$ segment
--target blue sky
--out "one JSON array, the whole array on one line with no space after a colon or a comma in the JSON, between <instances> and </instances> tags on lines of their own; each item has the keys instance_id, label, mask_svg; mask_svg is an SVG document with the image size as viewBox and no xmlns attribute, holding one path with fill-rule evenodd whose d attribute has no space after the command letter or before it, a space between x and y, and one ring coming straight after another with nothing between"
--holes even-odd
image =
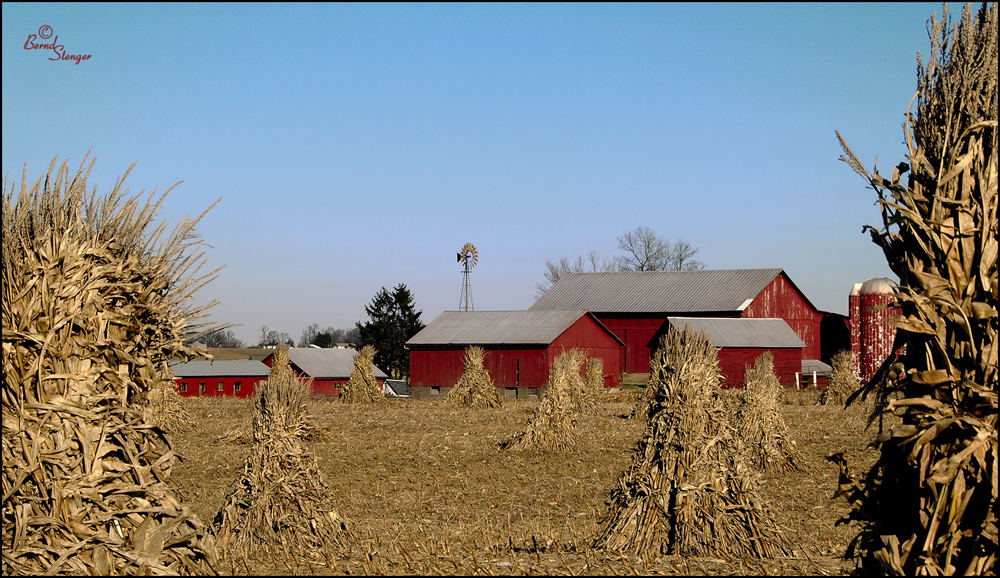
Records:
<instances>
[{"instance_id":1,"label":"blue sky","mask_svg":"<svg viewBox=\"0 0 1000 578\"><path fill-rule=\"evenodd\" d=\"M254 344L263 325L298 338L307 324L351 328L379 289L406 283L425 322L459 306L462 278L454 255L466 241L478 246L481 261L470 277L476 310L526 309L533 303L548 259L617 255L616 237L641 225L693 245L707 269L781 267L818 308L845 314L852 283L891 274L881 253L860 227L881 224L874 193L842 162L834 131L838 129L865 163L889 167L904 159L902 123L916 84L916 53L928 54L927 21L941 3L448 4L86 4L4 3L2 9L2 166L5 177L19 183L24 165L31 182L41 176L54 156L76 168L89 149L97 160L90 184L106 192L131 163L137 163L127 182L132 192L163 190L183 180L168 196L162 215L169 226L223 198L200 224L210 266L225 265L217 280L200 291L200 301L220 300L210 319L240 325L233 332ZM27 38L49 25L65 53L92 56L84 61L51 61L52 51L23 49Z\"/></svg>"}]
</instances>

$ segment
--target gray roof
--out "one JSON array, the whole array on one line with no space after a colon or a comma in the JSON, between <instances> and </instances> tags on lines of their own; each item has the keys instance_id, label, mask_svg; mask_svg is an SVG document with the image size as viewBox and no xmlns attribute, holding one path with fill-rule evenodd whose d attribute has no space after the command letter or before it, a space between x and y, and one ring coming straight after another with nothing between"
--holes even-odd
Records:
<instances>
[{"instance_id":1,"label":"gray roof","mask_svg":"<svg viewBox=\"0 0 1000 578\"><path fill-rule=\"evenodd\" d=\"M349 348L289 348L289 361L299 368L306 376L319 379L328 379L349 378L354 369L354 359L357 354L356 350ZM374 377L382 379L389 377L384 372L373 364Z\"/></svg>"},{"instance_id":2,"label":"gray roof","mask_svg":"<svg viewBox=\"0 0 1000 578\"><path fill-rule=\"evenodd\" d=\"M406 346L437 345L495 345L500 344L549 345L582 317L589 314L585 311L445 311L407 342Z\"/></svg>"},{"instance_id":3,"label":"gray roof","mask_svg":"<svg viewBox=\"0 0 1000 578\"><path fill-rule=\"evenodd\" d=\"M779 268L760 269L709 270L693 271L638 271L583 273L570 273L563 276L528 309L532 310L583 310L599 313L628 312L661 313L729 312L742 311L783 270Z\"/></svg>"},{"instance_id":4,"label":"gray roof","mask_svg":"<svg viewBox=\"0 0 1000 578\"><path fill-rule=\"evenodd\" d=\"M194 360L186 362L180 362L170 365L175 378L212 377L268 377L271 369L259 360L240 359L238 360Z\"/></svg>"},{"instance_id":5,"label":"gray roof","mask_svg":"<svg viewBox=\"0 0 1000 578\"><path fill-rule=\"evenodd\" d=\"M833 367L819 360L811 359L802 359L802 373L807 374L811 374L814 370L819 375L832 374Z\"/></svg>"},{"instance_id":6,"label":"gray roof","mask_svg":"<svg viewBox=\"0 0 1000 578\"><path fill-rule=\"evenodd\" d=\"M704 333L710 338L715 347L780 348L804 348L805 344L783 319L777 318L706 318L668 317L666 322L671 326L680 330L686 327L694 331Z\"/></svg>"}]
</instances>

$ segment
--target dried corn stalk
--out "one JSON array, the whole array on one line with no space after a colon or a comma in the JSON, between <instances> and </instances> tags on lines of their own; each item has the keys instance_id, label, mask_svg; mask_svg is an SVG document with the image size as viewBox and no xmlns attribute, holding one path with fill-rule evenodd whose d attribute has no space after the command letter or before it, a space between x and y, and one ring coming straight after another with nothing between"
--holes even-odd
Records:
<instances>
[{"instance_id":1,"label":"dried corn stalk","mask_svg":"<svg viewBox=\"0 0 1000 578\"><path fill-rule=\"evenodd\" d=\"M604 394L604 384L603 359L594 357L588 360L578 396L578 407L582 413L597 413L598 409L598 402L601 401Z\"/></svg>"},{"instance_id":2,"label":"dried corn stalk","mask_svg":"<svg viewBox=\"0 0 1000 578\"><path fill-rule=\"evenodd\" d=\"M3 403L2 407L3 509L2 574L213 574L215 543L206 526L182 504L167 481L176 458L162 429L144 422L154 408L167 360L201 355L192 342L200 326L195 323L208 307L187 308L195 290L215 277L215 271L198 275L203 259L194 232L198 219L182 221L165 240L163 224L150 229L165 194L155 202L126 197L123 176L107 197L87 192L87 181L93 162L84 171L85 159L74 177L63 162L57 171L53 160L44 178L29 186L23 173L19 190L4 180L2 258Z\"/></svg>"},{"instance_id":3,"label":"dried corn stalk","mask_svg":"<svg viewBox=\"0 0 1000 578\"><path fill-rule=\"evenodd\" d=\"M669 328L653 357L650 385L655 391L644 435L635 448L632 461L611 493L608 512L601 523L602 529L593 544L595 548L631 553L650 559L660 554L694 556L749 557L763 558L786 554L789 547L759 493L757 475L742 459L743 447L730 424L719 397L721 375L713 345L705 335Z\"/></svg>"},{"instance_id":4,"label":"dried corn stalk","mask_svg":"<svg viewBox=\"0 0 1000 578\"><path fill-rule=\"evenodd\" d=\"M337 511L324 506L331 494L318 468L315 457L304 449L303 440L313 428L309 418L310 389L297 378L289 364L287 346L281 346L276 353L270 375L256 390L253 399L252 431L253 445L243 469L214 520L220 550L225 561L237 568L248 562L267 561L290 567L319 565L333 567L337 559L349 545L351 534Z\"/></svg>"},{"instance_id":5,"label":"dried corn stalk","mask_svg":"<svg viewBox=\"0 0 1000 578\"><path fill-rule=\"evenodd\" d=\"M464 368L463 373L446 398L446 402L458 405L485 407L500 407L502 403L502 396L484 366L485 351L479 346L470 346L465 349Z\"/></svg>"},{"instance_id":6,"label":"dried corn stalk","mask_svg":"<svg viewBox=\"0 0 1000 578\"><path fill-rule=\"evenodd\" d=\"M858 389L860 384L857 376L854 371L854 353L842 349L832 357L832 375L827 385L820 394L819 405L844 405L851 394Z\"/></svg>"},{"instance_id":7,"label":"dried corn stalk","mask_svg":"<svg viewBox=\"0 0 1000 578\"><path fill-rule=\"evenodd\" d=\"M934 15L928 27L932 54L925 66L918 55L916 113L911 102L904 130L908 163L900 163L888 179L866 169L839 134L845 161L877 191L884 229L866 227L901 281L894 305L900 308L896 345L906 346L898 362L890 358L856 397L878 389L899 395L888 406L902 411L902 423L880 436L881 457L860 483L845 483L841 489L854 504L851 517L863 523L850 551L866 571L899 574L994 574L997 560L997 389L998 279L997 272L998 24L996 3L984 3L975 17L967 4L960 22L951 27L945 4L940 22Z\"/></svg>"},{"instance_id":8,"label":"dried corn stalk","mask_svg":"<svg viewBox=\"0 0 1000 578\"><path fill-rule=\"evenodd\" d=\"M340 401L347 403L381 403L386 401L384 393L374 374L373 364L376 351L372 346L366 345L354 356L354 367L348 381L341 390Z\"/></svg>"},{"instance_id":9,"label":"dried corn stalk","mask_svg":"<svg viewBox=\"0 0 1000 578\"><path fill-rule=\"evenodd\" d=\"M570 447L576 443L579 436L575 430L576 418L578 411L577 395L582 386L581 368L585 356L580 349L572 349L559 354L554 360L550 369L548 382L542 391L538 406L531 416L524 432L518 433L501 445L506 449L525 451L558 451Z\"/></svg>"},{"instance_id":10,"label":"dried corn stalk","mask_svg":"<svg viewBox=\"0 0 1000 578\"><path fill-rule=\"evenodd\" d=\"M747 369L745 379L746 383L741 404L736 414L735 427L747 450L746 454L750 463L762 472L772 472L802 470L802 457L790 436L780 409L781 398L783 391L778 378L774 371L773 356L769 351L758 356L753 366Z\"/></svg>"}]
</instances>

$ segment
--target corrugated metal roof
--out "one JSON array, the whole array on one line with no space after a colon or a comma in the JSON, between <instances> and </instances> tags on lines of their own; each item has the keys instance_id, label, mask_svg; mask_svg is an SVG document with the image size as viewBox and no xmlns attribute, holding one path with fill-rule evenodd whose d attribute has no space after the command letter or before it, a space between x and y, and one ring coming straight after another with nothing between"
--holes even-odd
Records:
<instances>
[{"instance_id":1,"label":"corrugated metal roof","mask_svg":"<svg viewBox=\"0 0 1000 578\"><path fill-rule=\"evenodd\" d=\"M587 313L583 311L445 311L407 342L407 346L416 345L482 345L505 344L548 345Z\"/></svg>"},{"instance_id":2,"label":"corrugated metal roof","mask_svg":"<svg viewBox=\"0 0 1000 578\"><path fill-rule=\"evenodd\" d=\"M815 371L819 375L823 375L832 374L832 366L819 360L811 359L802 359L802 373L806 374L810 374Z\"/></svg>"},{"instance_id":3,"label":"corrugated metal roof","mask_svg":"<svg viewBox=\"0 0 1000 578\"><path fill-rule=\"evenodd\" d=\"M694 271L642 271L579 273L570 273L563 276L531 306L528 310L584 310L597 313L628 312L664 313L725 312L741 311L781 272L780 268L761 269L710 270Z\"/></svg>"},{"instance_id":4,"label":"corrugated metal roof","mask_svg":"<svg viewBox=\"0 0 1000 578\"><path fill-rule=\"evenodd\" d=\"M349 378L354 368L354 359L357 354L356 350L348 348L289 348L289 360L308 376L319 379L326 379ZM383 379L389 377L382 370L373 365L374 374L376 378Z\"/></svg>"},{"instance_id":5,"label":"corrugated metal roof","mask_svg":"<svg viewBox=\"0 0 1000 578\"><path fill-rule=\"evenodd\" d=\"M179 362L170 366L176 378L241 376L252 377L268 377L271 369L259 360L241 359L239 360L194 360L186 362Z\"/></svg>"},{"instance_id":6,"label":"corrugated metal roof","mask_svg":"<svg viewBox=\"0 0 1000 578\"><path fill-rule=\"evenodd\" d=\"M671 326L681 331L685 326L694 331L704 333L710 338L715 347L781 348L804 348L805 344L783 319L777 318L704 318L668 317L667 322Z\"/></svg>"}]
</instances>

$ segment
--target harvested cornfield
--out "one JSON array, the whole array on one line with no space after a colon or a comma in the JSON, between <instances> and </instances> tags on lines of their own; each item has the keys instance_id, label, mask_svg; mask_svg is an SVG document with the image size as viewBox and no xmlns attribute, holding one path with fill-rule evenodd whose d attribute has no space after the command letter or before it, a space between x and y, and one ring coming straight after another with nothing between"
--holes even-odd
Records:
<instances>
[{"instance_id":1,"label":"harvested cornfield","mask_svg":"<svg viewBox=\"0 0 1000 578\"><path fill-rule=\"evenodd\" d=\"M744 448L731 425L719 397L721 375L712 341L702 334L670 328L653 357L650 384L656 391L643 436L633 451L631 464L621 475L609 498L609 507L593 547L609 551L633 554L649 559L661 555L707 556L726 558L764 558L789 554L790 547L768 508L760 490L758 474L742 459Z\"/></svg>"},{"instance_id":2,"label":"harvested cornfield","mask_svg":"<svg viewBox=\"0 0 1000 578\"><path fill-rule=\"evenodd\" d=\"M801 457L794 441L790 437L780 411L780 405L783 389L774 370L772 353L766 352L757 357L752 367L748 367L745 375L746 384L736 416L735 423L736 431L746 447L746 456L751 465L762 471L788 471L801 469Z\"/></svg>"},{"instance_id":3,"label":"harvested cornfield","mask_svg":"<svg viewBox=\"0 0 1000 578\"><path fill-rule=\"evenodd\" d=\"M860 386L859 380L854 371L854 353L842 349L832 357L832 375L826 388L824 388L819 397L819 404L824 405L845 405L847 400Z\"/></svg>"},{"instance_id":4,"label":"harvested cornfield","mask_svg":"<svg viewBox=\"0 0 1000 578\"><path fill-rule=\"evenodd\" d=\"M339 400L345 403L385 403L385 395L374 374L373 365L376 352L373 346L366 345L354 356L354 367L347 383L343 386Z\"/></svg>"},{"instance_id":5,"label":"harvested cornfield","mask_svg":"<svg viewBox=\"0 0 1000 578\"><path fill-rule=\"evenodd\" d=\"M842 491L855 506L850 518L863 522L852 552L865 573L920 574L995 574L997 559L997 477L998 193L998 24L996 3L983 3L976 16L966 4L960 21L952 27L945 4L941 20L933 16L928 27L932 53L925 65L918 54L916 110L911 102L904 131L907 155L886 180L877 171L869 172L838 133L845 155L841 157L877 192L884 227L866 227L900 281L893 305L901 309L895 346L906 347L900 359L888 358L860 395L876 390L899 395L887 404L902 411L902 422L880 438L881 458L860 482L845 480Z\"/></svg>"},{"instance_id":6,"label":"harvested cornfield","mask_svg":"<svg viewBox=\"0 0 1000 578\"><path fill-rule=\"evenodd\" d=\"M23 175L19 188L4 179L2 258L3 405L2 409L3 503L2 574L214 574L215 541L202 521L183 505L168 479L177 459L162 429L144 421L163 413L162 370L169 359L188 358L201 354L193 343L206 307L188 308L193 292L216 274L196 274L204 262L194 230L200 218L183 220L164 240L164 224L152 227L165 193L157 199L125 196L124 175L106 197L87 191L87 180L93 165L85 160L74 176L64 162L56 171L54 159L45 176L29 186Z\"/></svg>"},{"instance_id":7,"label":"harvested cornfield","mask_svg":"<svg viewBox=\"0 0 1000 578\"><path fill-rule=\"evenodd\" d=\"M486 407L498 407L502 405L502 398L501 394L484 366L485 350L477 346L470 346L465 349L464 367L463 373L446 398L446 402L458 405Z\"/></svg>"},{"instance_id":8,"label":"harvested cornfield","mask_svg":"<svg viewBox=\"0 0 1000 578\"><path fill-rule=\"evenodd\" d=\"M585 356L581 350L574 348L559 354L553 361L547 383L542 392L538 407L531 416L525 430L513 436L501 445L506 449L524 451L558 451L567 449L576 443L578 436L575 430L576 422L579 411L577 399L578 393L582 388L581 368Z\"/></svg>"},{"instance_id":9,"label":"harvested cornfield","mask_svg":"<svg viewBox=\"0 0 1000 578\"><path fill-rule=\"evenodd\" d=\"M253 400L252 430L253 444L242 471L214 520L222 560L232 568L261 562L285 565L294 569L318 566L335 567L337 559L349 547L350 533L340 515L328 505L331 493L318 469L315 457L304 448L304 438L312 427L308 409L311 396L309 388L296 377L289 364L287 346L276 351L270 376L255 392Z\"/></svg>"}]
</instances>

